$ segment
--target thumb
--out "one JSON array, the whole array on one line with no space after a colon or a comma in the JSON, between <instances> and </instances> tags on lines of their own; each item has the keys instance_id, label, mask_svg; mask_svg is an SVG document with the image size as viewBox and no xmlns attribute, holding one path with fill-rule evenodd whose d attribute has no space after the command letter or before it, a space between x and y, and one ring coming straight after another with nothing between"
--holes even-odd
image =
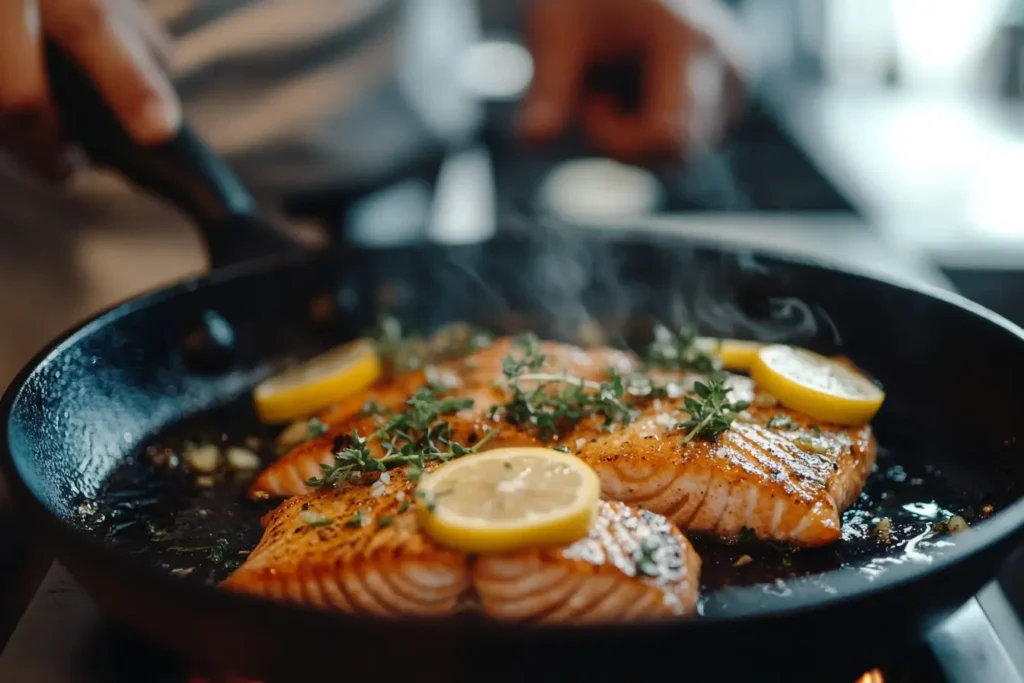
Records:
<instances>
[{"instance_id":1,"label":"thumb","mask_svg":"<svg viewBox=\"0 0 1024 683\"><path fill-rule=\"evenodd\" d=\"M528 7L527 24L527 35L535 66L533 80L519 114L520 133L529 140L537 142L553 139L564 130L580 96L587 59L587 46L586 19L579 3L563 1L533 0Z\"/></svg>"}]
</instances>

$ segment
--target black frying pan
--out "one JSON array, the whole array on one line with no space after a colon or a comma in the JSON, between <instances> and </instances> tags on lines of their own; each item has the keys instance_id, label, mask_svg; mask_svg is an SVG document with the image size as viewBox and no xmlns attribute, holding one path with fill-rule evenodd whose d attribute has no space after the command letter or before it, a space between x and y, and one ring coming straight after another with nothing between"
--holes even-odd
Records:
<instances>
[{"instance_id":1,"label":"black frying pan","mask_svg":"<svg viewBox=\"0 0 1024 683\"><path fill-rule=\"evenodd\" d=\"M724 677L741 673L767 679L855 675L905 647L989 581L1024 536L1024 447L1019 415L1024 414L1024 330L952 294L923 291L809 263L626 232L594 237L569 230L508 237L483 246L339 250L332 254L234 266L122 304L77 327L40 353L12 384L2 400L2 462L18 501L75 576L114 619L198 663L276 680L374 677L437 680L479 679L642 680L647 676ZM689 622L575 627L542 627L497 623L472 615L442 620L386 620L321 612L219 592L211 587L258 538L261 506L242 500L243 481L227 480L201 491L147 465L146 446L179 448L187 438L240 442L263 434L248 403L248 389L283 363L366 331L382 298L407 325L428 332L451 320L471 321L504 333L524 329L569 340L585 315L594 316L616 344L643 344L655 319L696 324L706 333L788 341L828 353L845 353L884 383L889 396L875 426L884 451L863 497L844 518L847 539L829 548L798 552L700 542L705 567L703 615ZM279 249L279 237L259 220L237 181L187 131L159 150L134 149L115 129L78 126L77 135L98 158L188 209L207 236L214 266L253 230ZM930 514L966 516L973 528L955 536L930 537ZM96 103L85 89L63 107L89 122ZM873 518L893 518L893 542L881 543L869 533ZM73 91L75 74L57 69L57 93ZM749 565L732 567L743 553L754 557Z\"/></svg>"}]
</instances>

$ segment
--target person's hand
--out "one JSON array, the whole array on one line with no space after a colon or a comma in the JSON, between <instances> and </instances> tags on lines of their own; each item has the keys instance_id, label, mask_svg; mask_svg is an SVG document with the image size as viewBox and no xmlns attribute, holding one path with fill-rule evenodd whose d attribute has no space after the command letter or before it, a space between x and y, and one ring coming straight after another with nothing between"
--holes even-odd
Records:
<instances>
[{"instance_id":1,"label":"person's hand","mask_svg":"<svg viewBox=\"0 0 1024 683\"><path fill-rule=\"evenodd\" d=\"M87 74L133 138L144 144L160 142L174 134L180 122L180 105L166 74L169 56L167 39L158 24L132 0L0 0L0 147L14 155L22 165L45 180L61 181L72 172L75 158L64 141L48 87L44 59L44 38L60 46Z\"/></svg>"},{"instance_id":2,"label":"person's hand","mask_svg":"<svg viewBox=\"0 0 1024 683\"><path fill-rule=\"evenodd\" d=\"M535 61L535 76L520 113L521 132L528 141L546 142L560 135L574 118L578 120L589 141L599 152L626 159L683 154L716 141L737 111L748 66L742 37L726 8L714 0L531 0L527 17L528 42ZM642 65L640 102L637 111L624 112L606 92L586 92L585 79L592 66L638 56ZM721 65L718 94L689 82L691 65L702 56L716 58Z\"/></svg>"}]
</instances>

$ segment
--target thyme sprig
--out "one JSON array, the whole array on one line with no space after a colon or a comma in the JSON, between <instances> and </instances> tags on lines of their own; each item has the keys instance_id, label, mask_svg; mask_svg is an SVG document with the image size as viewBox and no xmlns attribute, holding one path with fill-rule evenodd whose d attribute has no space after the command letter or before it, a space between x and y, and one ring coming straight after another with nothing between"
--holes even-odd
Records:
<instances>
[{"instance_id":1,"label":"thyme sprig","mask_svg":"<svg viewBox=\"0 0 1024 683\"><path fill-rule=\"evenodd\" d=\"M684 408L689 414L689 419L679 424L676 428L687 431L681 443L688 443L698 437L713 439L720 433L727 430L737 415L749 406L749 402L745 401L730 402L728 398L728 389L721 379L710 379L707 384L698 381L694 383L695 396L687 396L684 400Z\"/></svg>"},{"instance_id":2,"label":"thyme sprig","mask_svg":"<svg viewBox=\"0 0 1024 683\"><path fill-rule=\"evenodd\" d=\"M647 351L646 364L649 369L687 371L702 373L718 373L723 369L720 360L698 345L698 334L684 328L674 330L658 323L654 328L654 339Z\"/></svg>"},{"instance_id":3,"label":"thyme sprig","mask_svg":"<svg viewBox=\"0 0 1024 683\"><path fill-rule=\"evenodd\" d=\"M311 417L307 423L307 440L311 440L320 436L328 431L328 426L323 423L318 417Z\"/></svg>"},{"instance_id":4,"label":"thyme sprig","mask_svg":"<svg viewBox=\"0 0 1024 683\"><path fill-rule=\"evenodd\" d=\"M386 364L390 366L393 375L423 368L431 364L465 357L489 345L493 340L492 335L482 329L462 323L451 324L443 327L426 339L418 334L406 333L397 318L386 314L379 314L372 336L378 354Z\"/></svg>"},{"instance_id":5,"label":"thyme sprig","mask_svg":"<svg viewBox=\"0 0 1024 683\"><path fill-rule=\"evenodd\" d=\"M404 409L397 413L377 413L378 429L365 438L355 431L334 441L334 462L321 466L324 475L308 479L306 484L316 487L336 486L347 482L360 473L369 472L383 472L404 465L414 466L420 472L428 463L436 461L445 462L454 458L477 452L497 432L491 431L470 447L452 440L452 427L444 418L473 405L472 399L439 396L438 390L432 387L422 387L407 401ZM383 457L374 457L368 443L374 439L378 440L384 451Z\"/></svg>"},{"instance_id":6,"label":"thyme sprig","mask_svg":"<svg viewBox=\"0 0 1024 683\"><path fill-rule=\"evenodd\" d=\"M520 357L510 355L503 358L503 372L506 384L512 390L512 396L504 406L507 421L514 424L529 424L537 427L541 439L548 439L558 434L559 428L567 423L575 423L586 417L599 414L604 416L606 428L616 423L628 424L637 414L633 406L623 400L626 393L626 386L621 375L611 368L607 369L608 381L598 382L573 376L566 373L540 373L546 359L533 335L525 335L516 339L515 344L524 351Z\"/></svg>"}]
</instances>

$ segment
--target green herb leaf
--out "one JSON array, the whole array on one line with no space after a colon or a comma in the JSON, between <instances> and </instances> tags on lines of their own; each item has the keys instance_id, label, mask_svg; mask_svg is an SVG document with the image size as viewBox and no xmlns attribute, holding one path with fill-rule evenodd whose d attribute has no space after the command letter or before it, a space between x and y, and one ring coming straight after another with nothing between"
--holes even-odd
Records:
<instances>
[{"instance_id":1,"label":"green herb leaf","mask_svg":"<svg viewBox=\"0 0 1024 683\"><path fill-rule=\"evenodd\" d=\"M728 397L728 390L723 381L711 378L708 383L695 382L694 389L697 398L689 397L684 398L684 408L689 414L689 419L677 425L678 429L687 431L682 443L688 443L696 438L713 439L730 427L737 414L749 407L749 403L745 401L729 402Z\"/></svg>"},{"instance_id":2,"label":"green herb leaf","mask_svg":"<svg viewBox=\"0 0 1024 683\"><path fill-rule=\"evenodd\" d=\"M658 536L652 535L644 537L637 549L633 553L632 558L637 573L643 575L651 577L656 577L660 575L659 564L659 552L664 544Z\"/></svg>"},{"instance_id":3,"label":"green herb leaf","mask_svg":"<svg viewBox=\"0 0 1024 683\"><path fill-rule=\"evenodd\" d=\"M227 540L223 538L218 538L210 549L208 556L211 561L218 564L223 564L225 561L230 550L229 545Z\"/></svg>"},{"instance_id":4,"label":"green herb leaf","mask_svg":"<svg viewBox=\"0 0 1024 683\"><path fill-rule=\"evenodd\" d=\"M435 491L416 491L414 495L429 512L433 513L436 509L437 501L439 498L452 493L454 489L446 489L446 490L434 492Z\"/></svg>"},{"instance_id":5,"label":"green herb leaf","mask_svg":"<svg viewBox=\"0 0 1024 683\"><path fill-rule=\"evenodd\" d=\"M301 519L309 526L316 528L332 525L334 520L317 513L306 511L300 513Z\"/></svg>"},{"instance_id":6,"label":"green herb leaf","mask_svg":"<svg viewBox=\"0 0 1024 683\"><path fill-rule=\"evenodd\" d=\"M440 396L438 388L422 387L409 398L401 412L378 414L378 429L368 437L363 437L357 432L337 438L334 445L334 462L321 466L323 476L310 478L306 484L315 487L335 486L345 484L358 474L368 472L383 472L399 466L407 466L407 477L416 482L428 462L444 462L476 452L497 433L493 429L471 447L452 441L451 425L443 418L473 406L473 399ZM384 451L382 456L375 458L369 447L370 440L377 440Z\"/></svg>"},{"instance_id":7,"label":"green herb leaf","mask_svg":"<svg viewBox=\"0 0 1024 683\"><path fill-rule=\"evenodd\" d=\"M388 314L380 314L372 334L377 352L383 361L390 366L392 373L398 374L423 368L434 363L462 358L493 343L493 337L482 329L461 323L449 325L439 330L426 340L417 334L405 334L398 319Z\"/></svg>"},{"instance_id":8,"label":"green herb leaf","mask_svg":"<svg viewBox=\"0 0 1024 683\"><path fill-rule=\"evenodd\" d=\"M516 345L523 351L520 357L511 354L503 359L503 372L506 384L512 391L511 397L504 407L506 420L513 424L527 424L536 427L542 439L550 439L559 433L563 427L570 426L589 416L601 414L605 419L605 427L610 429L616 423L628 424L636 415L635 409L624 400L625 384L622 377L612 368L607 369L609 379L603 383L563 374L541 372L546 360L533 336L527 335L516 340Z\"/></svg>"},{"instance_id":9,"label":"green herb leaf","mask_svg":"<svg viewBox=\"0 0 1024 683\"><path fill-rule=\"evenodd\" d=\"M357 510L353 517L345 522L345 526L351 528L358 528L364 526L368 520L368 516L361 510Z\"/></svg>"},{"instance_id":10,"label":"green herb leaf","mask_svg":"<svg viewBox=\"0 0 1024 683\"><path fill-rule=\"evenodd\" d=\"M307 439L315 439L328 431L328 427L316 417L311 417L307 423Z\"/></svg>"},{"instance_id":11,"label":"green herb leaf","mask_svg":"<svg viewBox=\"0 0 1024 683\"><path fill-rule=\"evenodd\" d=\"M702 373L714 373L722 370L721 361L697 345L698 335L694 332L682 328L673 330L659 323L654 329L654 340L648 349L646 361L647 367L651 369L687 371Z\"/></svg>"}]
</instances>

